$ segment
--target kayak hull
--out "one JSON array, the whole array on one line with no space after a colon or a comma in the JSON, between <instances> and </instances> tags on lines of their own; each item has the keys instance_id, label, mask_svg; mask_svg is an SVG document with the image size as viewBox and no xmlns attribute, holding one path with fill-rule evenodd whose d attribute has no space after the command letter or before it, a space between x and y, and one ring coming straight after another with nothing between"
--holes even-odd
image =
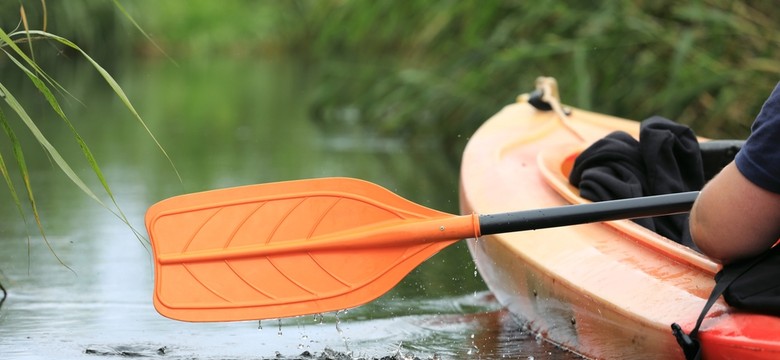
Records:
<instances>
[{"instance_id":1,"label":"kayak hull","mask_svg":"<svg viewBox=\"0 0 780 360\"><path fill-rule=\"evenodd\" d=\"M500 303L532 330L551 342L589 358L662 359L685 358L669 327L678 322L686 332L692 328L714 284L713 277L719 266L698 253L626 220L608 222L485 236L468 240L469 249L480 273ZM567 182L566 177L576 154L593 142L613 131L620 130L638 136L640 123L575 109L563 120L555 112L538 110L526 103L511 104L490 119L472 136L464 152L461 173L461 211L465 214L474 213L485 214L550 207L585 202ZM702 325L701 337L705 359L775 358L780 356L780 319L736 312L719 299Z\"/></svg>"}]
</instances>

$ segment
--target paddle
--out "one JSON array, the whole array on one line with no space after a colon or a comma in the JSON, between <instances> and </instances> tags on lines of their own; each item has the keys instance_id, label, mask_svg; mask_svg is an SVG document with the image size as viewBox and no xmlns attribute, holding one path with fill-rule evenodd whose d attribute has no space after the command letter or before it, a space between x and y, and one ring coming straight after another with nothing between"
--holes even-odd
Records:
<instances>
[{"instance_id":1,"label":"paddle","mask_svg":"<svg viewBox=\"0 0 780 360\"><path fill-rule=\"evenodd\" d=\"M166 199L150 207L146 215L146 226L152 242L155 267L154 306L163 316L186 321L227 321L267 319L325 312L353 307L373 300L388 291L416 266L445 247L461 239L491 234L612 220L673 214L688 211L698 193L692 192L488 215L451 215L413 203L375 184L351 178L323 178L245 186L184 195Z\"/></svg>"}]
</instances>

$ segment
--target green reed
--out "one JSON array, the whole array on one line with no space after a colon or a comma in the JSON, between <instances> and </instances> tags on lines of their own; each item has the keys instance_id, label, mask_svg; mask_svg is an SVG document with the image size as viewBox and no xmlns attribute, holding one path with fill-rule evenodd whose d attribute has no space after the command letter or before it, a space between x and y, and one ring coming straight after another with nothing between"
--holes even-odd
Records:
<instances>
[{"instance_id":1,"label":"green reed","mask_svg":"<svg viewBox=\"0 0 780 360\"><path fill-rule=\"evenodd\" d=\"M714 137L745 137L750 123L779 76L780 62L776 20L780 11L771 1L696 0L692 1L594 1L450 0L366 1L356 0L224 1L195 0L179 2L139 1L124 4L166 50L185 56L296 57L317 66L316 96L307 100L312 113L321 123L343 122L339 114L357 112L364 130L395 137L430 140L432 131L455 154L476 126L519 93L529 91L537 75L558 77L565 104L639 120L658 114L692 126L699 134ZM91 43L96 40L85 34L105 33L124 43L137 54L148 55L146 41L125 22L100 20L124 16L114 7L98 9L107 0L91 0L64 12L85 20L87 30L67 30Z\"/></svg>"},{"instance_id":2,"label":"green reed","mask_svg":"<svg viewBox=\"0 0 780 360\"><path fill-rule=\"evenodd\" d=\"M40 7L29 15L24 2L17 4L18 21L14 27L0 26L0 47L4 76L0 83L0 125L3 129L4 140L0 142L0 173L23 222L27 223L28 210L31 214L43 240L60 263L67 267L54 251L45 233L31 181L32 174L28 171L26 154L31 144L24 143L17 133L19 128L28 133L47 156L77 188L112 213L129 227L142 243L147 241L144 235L133 227L119 206L111 189L93 154L60 104L63 98L71 97L66 87L60 83L42 67L38 59L58 56L66 51L74 54L91 65L96 76L100 77L136 120L149 134L167 158L166 153L154 137L117 82L102 66L73 41L48 31L49 10L45 1L34 3ZM98 191L89 186L72 166L73 159L65 159L38 124L53 117L64 123L81 150L83 157L103 189ZM26 103L14 95L23 88L22 79L36 89L41 101ZM115 7L133 21L118 2L113 2ZM45 103L49 113L42 115L38 105ZM29 17L36 12L40 17ZM14 77L11 72L21 76Z\"/></svg>"},{"instance_id":3,"label":"green reed","mask_svg":"<svg viewBox=\"0 0 780 360\"><path fill-rule=\"evenodd\" d=\"M317 59L342 59L343 64L326 70L313 106L323 121L333 121L338 108L348 106L358 109L366 128L393 136L413 137L435 131L457 153L462 143L457 136L467 137L481 122L521 92L530 90L537 75L556 76L562 89L562 100L569 105L639 120L658 114L692 126L699 134L714 137L745 137L751 122L780 75L780 39L777 22L780 11L772 2L715 0L679 1L512 1L304 1L278 2L279 41L288 51ZM376 76L355 76L362 71Z\"/></svg>"}]
</instances>

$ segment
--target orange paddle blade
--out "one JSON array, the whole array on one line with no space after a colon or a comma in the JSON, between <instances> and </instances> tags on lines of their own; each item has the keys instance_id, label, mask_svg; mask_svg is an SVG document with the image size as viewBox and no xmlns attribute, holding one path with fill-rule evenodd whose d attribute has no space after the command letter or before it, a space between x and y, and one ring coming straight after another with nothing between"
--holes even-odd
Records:
<instances>
[{"instance_id":1,"label":"orange paddle blade","mask_svg":"<svg viewBox=\"0 0 780 360\"><path fill-rule=\"evenodd\" d=\"M346 178L325 178L255 185L196 193L166 199L150 207L146 215L146 226L152 242L155 267L154 306L163 315L177 320L194 321L227 321L275 318L318 313L349 308L371 301L388 291L421 262L459 239L480 236L477 216L457 216L430 209L406 200L383 188L365 181Z\"/></svg>"}]
</instances>

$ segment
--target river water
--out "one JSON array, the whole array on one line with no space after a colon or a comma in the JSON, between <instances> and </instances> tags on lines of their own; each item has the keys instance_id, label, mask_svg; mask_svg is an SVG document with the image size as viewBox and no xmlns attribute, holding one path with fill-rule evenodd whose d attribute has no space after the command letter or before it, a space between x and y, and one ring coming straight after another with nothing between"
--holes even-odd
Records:
<instances>
[{"instance_id":1,"label":"river water","mask_svg":"<svg viewBox=\"0 0 780 360\"><path fill-rule=\"evenodd\" d=\"M0 193L0 280L9 293L0 310L0 359L71 359L121 356L178 359L243 359L352 358L489 359L576 358L528 333L493 300L475 270L464 244L454 245L430 259L386 295L364 306L336 313L286 319L228 323L187 323L163 318L152 307L153 272L149 246L135 237L126 224L79 191L54 165L19 125L15 127L25 144L27 162L48 245L40 235L28 210L22 219L5 188ZM324 128L312 121L306 102L318 70L309 64L296 62L208 58L181 61L177 64L162 60L123 65L112 70L173 161L182 180L150 139L89 67L71 64L54 74L78 101L65 96L66 111L96 156L120 206L134 227L144 233L143 217L148 206L169 196L210 189L283 180L330 176L350 176L375 182L417 203L454 214L458 210L458 167L439 151L423 146L409 147L397 139L380 138L366 134L346 117L344 123ZM39 125L89 185L100 188L67 129L44 111L46 103L23 88L24 101L34 116L47 116ZM4 159L13 159L3 147Z\"/></svg>"}]
</instances>

